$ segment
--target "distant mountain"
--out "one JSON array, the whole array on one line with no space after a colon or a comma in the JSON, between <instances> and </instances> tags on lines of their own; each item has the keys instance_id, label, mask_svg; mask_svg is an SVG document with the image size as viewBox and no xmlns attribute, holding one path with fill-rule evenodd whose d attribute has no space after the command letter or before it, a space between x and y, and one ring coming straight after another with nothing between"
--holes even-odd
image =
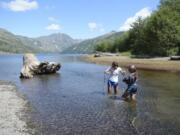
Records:
<instances>
[{"instance_id":1,"label":"distant mountain","mask_svg":"<svg viewBox=\"0 0 180 135\"><path fill-rule=\"evenodd\" d=\"M0 52L20 53L31 52L36 52L34 53L41 52L60 52L65 49L73 45L74 44L79 43L80 40L76 40L65 34L60 33L54 34L48 36L44 36L36 38L32 38L16 35L4 29L0 28Z\"/></svg>"},{"instance_id":2,"label":"distant mountain","mask_svg":"<svg viewBox=\"0 0 180 135\"><path fill-rule=\"evenodd\" d=\"M34 49L32 50L36 50L38 52L48 52L48 50L46 50L41 42L33 38L32 38L21 36L18 35L17 38L19 38L23 44L23 45L29 47Z\"/></svg>"},{"instance_id":3,"label":"distant mountain","mask_svg":"<svg viewBox=\"0 0 180 135\"><path fill-rule=\"evenodd\" d=\"M33 53L44 52L54 52L73 53L93 53L95 50L95 48L98 44L99 43L103 41L110 41L114 42L117 37L121 36L122 32L111 32L107 34L91 39L83 40L84 41L80 40L74 39L69 36L65 34L61 33L52 34L47 36L43 36L36 38L31 38L18 35L16 35L4 29L0 28L0 52L20 53L35 52Z\"/></svg>"},{"instance_id":4,"label":"distant mountain","mask_svg":"<svg viewBox=\"0 0 180 135\"><path fill-rule=\"evenodd\" d=\"M79 40L76 40L72 38L66 34L60 33L55 33L57 34L53 34L46 36L44 36L36 38L36 40L40 42L45 50L48 50L52 52L61 52L65 49L66 49L71 46L77 43L79 43Z\"/></svg>"},{"instance_id":5,"label":"distant mountain","mask_svg":"<svg viewBox=\"0 0 180 135\"><path fill-rule=\"evenodd\" d=\"M28 44L24 44L20 37L13 34L12 33L7 31L8 30L2 29L0 27L0 51L3 52L10 52L14 53L27 52L35 52L42 51L41 49L34 47L33 48L30 44L31 44L33 43L29 43L29 46Z\"/></svg>"},{"instance_id":6,"label":"distant mountain","mask_svg":"<svg viewBox=\"0 0 180 135\"><path fill-rule=\"evenodd\" d=\"M93 53L95 51L95 47L101 42L103 41L114 42L116 38L120 38L118 37L120 36L124 33L122 32L117 32L113 31L111 32L106 34L95 38L85 40L79 43L75 44L75 45L68 48L63 51L63 53Z\"/></svg>"}]
</instances>

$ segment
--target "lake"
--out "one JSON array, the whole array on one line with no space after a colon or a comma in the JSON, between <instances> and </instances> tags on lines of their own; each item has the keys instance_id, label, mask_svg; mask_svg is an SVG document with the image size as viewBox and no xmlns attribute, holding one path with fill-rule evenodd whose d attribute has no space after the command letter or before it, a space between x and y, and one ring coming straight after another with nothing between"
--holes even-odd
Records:
<instances>
[{"instance_id":1,"label":"lake","mask_svg":"<svg viewBox=\"0 0 180 135\"><path fill-rule=\"evenodd\" d=\"M150 71L138 70L139 80L138 79L139 88L137 96L137 102L124 102L120 97L126 87L124 83L120 82L119 88L120 88L118 97L106 95L106 88L103 71L108 67L106 66L98 65L85 62L79 60L79 55L42 54L37 56L40 60L61 62L62 66L61 70L56 74L35 76L34 78L25 80L20 80L19 75L22 65L22 55L0 55L0 80L6 80L11 81L16 84L20 92L23 93L33 108L33 110L30 114L32 118L32 126L35 127L35 134L50 135L66 134L71 135L75 134L104 135L117 134L126 135L145 135L149 134L156 135L180 135L180 74L178 73Z\"/></svg>"}]
</instances>

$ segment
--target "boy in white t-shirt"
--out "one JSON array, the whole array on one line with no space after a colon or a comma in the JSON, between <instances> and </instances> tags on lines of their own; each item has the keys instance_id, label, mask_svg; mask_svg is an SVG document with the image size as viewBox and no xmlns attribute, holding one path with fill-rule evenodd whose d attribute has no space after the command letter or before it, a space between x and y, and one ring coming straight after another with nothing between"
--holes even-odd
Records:
<instances>
[{"instance_id":1,"label":"boy in white t-shirt","mask_svg":"<svg viewBox=\"0 0 180 135\"><path fill-rule=\"evenodd\" d=\"M108 85L108 94L112 93L111 92L110 90L113 86L114 90L114 94L117 94L117 88L119 80L119 76L121 72L122 76L125 72L119 67L117 62L112 62L112 66L105 70L105 73L110 75L110 77L109 77L107 85Z\"/></svg>"}]
</instances>

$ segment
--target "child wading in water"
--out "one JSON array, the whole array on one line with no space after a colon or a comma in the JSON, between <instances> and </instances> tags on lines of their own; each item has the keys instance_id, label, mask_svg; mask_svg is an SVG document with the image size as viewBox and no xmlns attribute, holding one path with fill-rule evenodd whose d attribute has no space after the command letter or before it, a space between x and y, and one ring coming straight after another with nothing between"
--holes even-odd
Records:
<instances>
[{"instance_id":1,"label":"child wading in water","mask_svg":"<svg viewBox=\"0 0 180 135\"><path fill-rule=\"evenodd\" d=\"M111 89L113 86L114 90L114 94L117 94L117 90L119 77L120 72L122 74L124 74L124 71L119 67L117 62L112 62L112 66L105 70L105 73L110 75L110 76L107 83L108 87L108 94L112 93L111 92Z\"/></svg>"},{"instance_id":2,"label":"child wading in water","mask_svg":"<svg viewBox=\"0 0 180 135\"><path fill-rule=\"evenodd\" d=\"M127 84L127 88L126 90L122 96L123 98L128 99L129 95L130 97L130 99L135 100L136 100L137 85L136 83L137 81L137 76L136 67L134 65L130 65L128 69L129 73L129 75L124 78L123 81L124 82Z\"/></svg>"}]
</instances>

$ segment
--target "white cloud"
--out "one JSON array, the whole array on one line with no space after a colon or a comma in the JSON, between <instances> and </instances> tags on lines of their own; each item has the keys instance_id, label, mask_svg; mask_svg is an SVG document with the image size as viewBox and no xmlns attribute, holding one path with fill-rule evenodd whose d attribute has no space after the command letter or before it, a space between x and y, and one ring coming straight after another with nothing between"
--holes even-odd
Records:
<instances>
[{"instance_id":1,"label":"white cloud","mask_svg":"<svg viewBox=\"0 0 180 135\"><path fill-rule=\"evenodd\" d=\"M48 20L54 22L58 22L58 20L54 17L48 17Z\"/></svg>"},{"instance_id":2,"label":"white cloud","mask_svg":"<svg viewBox=\"0 0 180 135\"><path fill-rule=\"evenodd\" d=\"M92 31L96 30L97 28L97 23L93 22L89 22L88 25L89 29Z\"/></svg>"},{"instance_id":3,"label":"white cloud","mask_svg":"<svg viewBox=\"0 0 180 135\"><path fill-rule=\"evenodd\" d=\"M137 12L133 17L129 17L119 29L121 31L126 31L130 29L132 24L139 18L145 19L147 17L151 15L151 10L150 12L149 8L145 7L147 8L144 8Z\"/></svg>"},{"instance_id":4,"label":"white cloud","mask_svg":"<svg viewBox=\"0 0 180 135\"><path fill-rule=\"evenodd\" d=\"M90 22L89 21L88 26L90 30L90 31L94 31L103 32L106 30L104 29L102 24L98 24L95 22Z\"/></svg>"},{"instance_id":5,"label":"white cloud","mask_svg":"<svg viewBox=\"0 0 180 135\"><path fill-rule=\"evenodd\" d=\"M16 12L24 11L29 10L37 9L38 8L38 4L36 0L13 0L9 2L4 2L2 3L3 7Z\"/></svg>"},{"instance_id":6,"label":"white cloud","mask_svg":"<svg viewBox=\"0 0 180 135\"><path fill-rule=\"evenodd\" d=\"M62 27L58 24L52 24L48 25L45 29L48 30L60 30L61 28Z\"/></svg>"}]
</instances>

